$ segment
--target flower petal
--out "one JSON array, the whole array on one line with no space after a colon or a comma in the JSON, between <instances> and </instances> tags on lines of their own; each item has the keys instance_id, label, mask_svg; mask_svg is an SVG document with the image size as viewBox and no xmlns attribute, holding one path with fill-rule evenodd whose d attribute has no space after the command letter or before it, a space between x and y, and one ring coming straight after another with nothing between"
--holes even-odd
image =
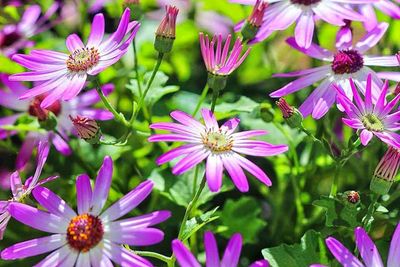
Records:
<instances>
[{"instance_id":1,"label":"flower petal","mask_svg":"<svg viewBox=\"0 0 400 267\"><path fill-rule=\"evenodd\" d=\"M326 240L326 244L331 252L337 260L340 263L344 266L351 267L364 267L364 266L347 248L342 245L339 241L332 237L328 237Z\"/></svg>"},{"instance_id":2,"label":"flower petal","mask_svg":"<svg viewBox=\"0 0 400 267\"><path fill-rule=\"evenodd\" d=\"M383 265L379 252L377 248L368 235L364 229L358 226L355 230L355 239L357 247L360 253L364 263L368 266L379 267L383 267Z\"/></svg>"},{"instance_id":3,"label":"flower petal","mask_svg":"<svg viewBox=\"0 0 400 267\"><path fill-rule=\"evenodd\" d=\"M105 204L107 200L110 188L112 178L113 168L113 163L111 157L107 156L103 159L103 163L96 179L92 198L91 205L91 214L98 215L101 211Z\"/></svg>"},{"instance_id":4,"label":"flower petal","mask_svg":"<svg viewBox=\"0 0 400 267\"><path fill-rule=\"evenodd\" d=\"M172 249L175 256L180 266L191 267L201 267L201 266L194 256L185 246L180 240L176 239L172 241Z\"/></svg>"},{"instance_id":5,"label":"flower petal","mask_svg":"<svg viewBox=\"0 0 400 267\"><path fill-rule=\"evenodd\" d=\"M242 247L242 238L240 234L234 234L229 241L224 253L223 258L221 262L221 267L224 267L237 266L239 261L240 256Z\"/></svg>"},{"instance_id":6,"label":"flower petal","mask_svg":"<svg viewBox=\"0 0 400 267\"><path fill-rule=\"evenodd\" d=\"M76 186L77 198L77 202L78 214L88 213L91 205L92 195L92 189L89 176L85 174L84 174L77 176Z\"/></svg>"},{"instance_id":7,"label":"flower petal","mask_svg":"<svg viewBox=\"0 0 400 267\"><path fill-rule=\"evenodd\" d=\"M219 266L220 264L218 249L216 240L212 232L208 231L206 231L204 235L204 244L206 256L206 266Z\"/></svg>"}]
</instances>

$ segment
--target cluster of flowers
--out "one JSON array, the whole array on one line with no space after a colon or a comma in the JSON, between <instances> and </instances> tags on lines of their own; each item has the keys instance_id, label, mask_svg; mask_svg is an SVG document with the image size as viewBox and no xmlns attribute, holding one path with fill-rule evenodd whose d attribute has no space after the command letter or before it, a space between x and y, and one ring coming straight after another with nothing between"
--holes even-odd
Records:
<instances>
[{"instance_id":1,"label":"cluster of flowers","mask_svg":"<svg viewBox=\"0 0 400 267\"><path fill-rule=\"evenodd\" d=\"M16 129L7 129L23 115L28 114L37 118L42 129L27 134L17 160L17 170L25 166L34 148L38 145L38 162L35 174L23 184L17 171L10 175L11 200L0 202L0 232L2 236L11 217L33 228L50 233L53 235L16 244L1 251L1 258L7 260L22 258L52 252L36 266L112 266L112 261L122 266L153 266L150 262L121 245L145 246L163 241L163 232L151 226L161 223L171 216L170 211L161 211L126 219L119 219L137 206L152 192L152 181L145 181L103 212L111 183L113 164L110 157L106 157L92 188L90 179L85 173L76 178L77 213L59 196L41 185L57 177L39 180L51 143L63 154L71 154L68 142L69 135L74 134L90 142L97 142L102 138L97 120L119 119L103 99L114 90L111 84L82 93L89 76L95 76L118 61L126 53L141 24L131 20L130 8L126 8L114 33L105 38L105 22L103 14L95 14L86 46L77 34L70 34L65 41L69 54L47 50L33 50L27 55L14 53L19 49L33 44L27 40L30 36L46 29L49 25L44 23L58 7L54 6L41 17L37 6L33 6L27 9L20 23L3 29L0 36L0 47L7 47L6 52L12 59L31 71L8 76L1 74L1 81L7 87L0 91L0 105L20 113L0 119L0 139L17 133ZM218 192L221 188L224 168L240 192L249 191L245 170L269 187L273 183L263 170L242 155L266 157L281 154L288 150L287 145L276 145L249 138L267 134L264 130L237 131L239 119L234 117L219 126L214 113L215 102L219 92L225 88L228 77L249 56L250 48L243 52L245 45L262 41L275 31L286 29L296 21L295 37L286 39L290 46L311 57L328 62L325 66L283 74L276 77L302 77L271 93L271 97L285 96L322 80L320 84L299 108L300 113L281 99L279 103L285 117L294 127L300 127L302 118L311 115L316 119L321 119L336 102L338 109L346 113L345 124L359 131L361 143L366 146L375 135L390 147L378 167L370 188L380 194L388 191L400 164L399 111L392 112L400 99L399 92L388 102L389 84L380 79L400 80L400 72L375 73L369 66L400 66L400 55L384 56L365 55L366 51L377 44L388 28L388 24L365 18L376 6L395 18L400 18L400 8L389 0L275 0L268 4L261 0L230 0L255 6L248 19L235 27L242 32L243 38L237 38L231 49L231 34L223 41L222 35L215 35L212 39L200 32L200 48L208 74L208 85L214 91L211 109L202 109L201 113L204 123L179 110L170 113L175 122L161 122L150 125L151 129L167 131L171 133L157 133L148 138L148 142L183 142L184 144L165 153L156 160L158 165L180 158L171 170L174 175L179 175L205 161L207 183L211 192ZM205 232L206 266L238 266L241 247L241 237L238 233L232 237L220 262L215 237L209 232ZM155 49L161 54L170 52L176 35L175 28L179 9L167 5L165 16L156 32ZM329 51L312 42L316 18L341 27L337 35L336 52ZM375 247L363 229L356 229L357 245L367 266L383 266ZM345 266L363 266L336 239L327 238L327 245L338 260ZM181 266L201 266L196 259L179 239L172 241L173 252ZM353 46L351 21L364 21L368 33ZM388 266L398 265L399 227L393 237ZM24 203L30 193L45 210L40 210ZM90 107L102 99L109 111ZM27 89L20 81L33 82L33 88ZM261 260L251 266L267 266L268 262ZM138 1L126 1L127 6L138 5ZM370 249L376 252L371 256Z\"/></svg>"}]
</instances>

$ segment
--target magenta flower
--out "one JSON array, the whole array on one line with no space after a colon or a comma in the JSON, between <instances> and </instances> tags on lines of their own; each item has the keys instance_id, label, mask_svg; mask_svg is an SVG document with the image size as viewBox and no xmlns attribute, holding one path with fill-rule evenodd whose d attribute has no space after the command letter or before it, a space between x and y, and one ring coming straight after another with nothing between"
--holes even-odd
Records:
<instances>
[{"instance_id":1,"label":"magenta flower","mask_svg":"<svg viewBox=\"0 0 400 267\"><path fill-rule=\"evenodd\" d=\"M70 133L77 134L69 118L69 114L74 117L78 115L85 116L98 120L109 120L113 118L112 113L106 110L90 107L101 100L94 88L67 102L56 101L47 108L42 108L41 104L45 96L43 95L36 96L33 100L19 100L19 97L28 90L22 83L9 81L8 76L4 74L0 76L1 82L6 86L5 90L0 89L0 106L19 112L7 117L0 118L0 140L17 133L16 131L8 131L1 128L7 125L12 125L23 115L27 113L32 116L38 118L38 120L47 120L50 111L57 117L57 126L58 134L52 131L32 131L28 132L22 146L17 158L16 167L18 169L22 168L28 161L34 147L41 141L52 143L59 152L65 155L69 155L71 151L68 144L65 141ZM102 87L102 91L107 95L113 91L114 87L111 83ZM62 134L61 137L58 133Z\"/></svg>"},{"instance_id":2,"label":"magenta flower","mask_svg":"<svg viewBox=\"0 0 400 267\"><path fill-rule=\"evenodd\" d=\"M237 267L238 265L241 252L242 244L242 238L240 234L234 234L229 241L224 253L222 260L220 260L219 255L217 244L214 236L212 232L208 231L204 233L204 245L206 257L206 267L229 267ZM172 242L172 248L178 262L181 267L201 267L201 264L197 260L194 255L190 252L180 240L176 239ZM268 267L269 265L268 261L264 260L260 260L250 265L249 267Z\"/></svg>"},{"instance_id":3,"label":"magenta flower","mask_svg":"<svg viewBox=\"0 0 400 267\"><path fill-rule=\"evenodd\" d=\"M53 234L52 235L19 243L5 249L1 253L1 258L5 260L14 260L38 255L49 252L53 252L36 265L39 266L59 266L62 262L62 266L81 266L85 267L96 266L112 266L111 261L124 267L139 266L153 266L147 260L122 247L121 244L136 246L146 246L158 243L164 239L163 231L150 227L164 221L171 216L169 211L158 211L135 217L118 220L140 204L152 192L153 184L150 180L142 183L104 211L102 210L107 200L111 183L113 169L111 157L105 157L92 191L89 177L85 174L78 176L76 181L77 201L77 213L63 200L47 188L38 187L33 190L34 198L48 211L44 211L19 203L11 203L8 209L13 218L35 229Z\"/></svg>"},{"instance_id":4,"label":"magenta flower","mask_svg":"<svg viewBox=\"0 0 400 267\"><path fill-rule=\"evenodd\" d=\"M151 142L165 141L170 142L184 142L189 143L171 150L164 154L157 159L157 164L161 165L177 158L183 156L172 169L173 174L178 175L183 173L189 170L206 159L206 176L209 187L211 191L216 192L220 190L222 183L222 176L224 167L232 179L234 184L240 191L245 192L249 190L248 182L243 169L253 175L262 182L268 186L272 184L269 178L260 168L240 154L265 157L284 153L289 148L285 145L273 145L263 141L249 140L248 138L265 134L268 132L261 130L254 130L234 133L239 123L239 118L230 119L221 126L219 126L213 113L207 109L201 110L205 125L197 121L189 115L181 111L174 111L170 114L178 123L161 122L150 125L150 128L155 129L171 131L171 134L156 134L147 139Z\"/></svg>"},{"instance_id":5,"label":"magenta flower","mask_svg":"<svg viewBox=\"0 0 400 267\"><path fill-rule=\"evenodd\" d=\"M400 0L379 0L373 3L369 4L367 4L359 5L359 9L360 13L364 15L368 19L363 22L365 27L367 31L371 30L376 27L377 24L378 26L378 21L374 8L375 8L395 19L400 19L400 8L399 6Z\"/></svg>"},{"instance_id":6,"label":"magenta flower","mask_svg":"<svg viewBox=\"0 0 400 267\"><path fill-rule=\"evenodd\" d=\"M22 16L21 20L16 24L11 24L3 26L0 32L0 54L2 54L10 57L14 54L20 49L33 46L34 42L27 40L35 35L48 29L52 24L45 25L46 21L56 12L58 8L58 4L54 3L42 17L41 15L41 9L39 5L33 5L27 8Z\"/></svg>"},{"instance_id":7,"label":"magenta flower","mask_svg":"<svg viewBox=\"0 0 400 267\"><path fill-rule=\"evenodd\" d=\"M362 21L366 19L360 14L354 11L348 4L361 4L374 2L376 0L349 0L345 1L341 0L275 0L268 1L270 4L265 13L262 25L256 36L250 43L254 43L259 42L267 38L273 31L280 30L284 30L291 26L293 23L297 23L295 30L295 41L299 47L310 48L313 39L316 16L330 24L338 26L344 26L344 20ZM230 0L230 2L253 5L256 3L256 0Z\"/></svg>"},{"instance_id":8,"label":"magenta flower","mask_svg":"<svg viewBox=\"0 0 400 267\"><path fill-rule=\"evenodd\" d=\"M84 45L79 37L75 34L69 35L66 41L66 45L70 53L69 55L63 53L47 50L33 50L30 55L26 55L18 54L13 56L13 60L32 71L13 75L9 80L16 81L34 81L41 82L21 96L20 99L29 99L40 95L47 94L41 103L41 108L46 108L50 106L58 100L71 100L80 92L85 85L88 75L96 75L119 60L126 52L139 27L139 23L135 21L129 23L130 12L127 8L123 14L118 29L107 40L103 41L104 31L105 26L103 14L98 14L94 17L90 34L87 45Z\"/></svg>"},{"instance_id":9,"label":"magenta flower","mask_svg":"<svg viewBox=\"0 0 400 267\"><path fill-rule=\"evenodd\" d=\"M49 177L40 181L39 180L42 170L47 158L49 151L49 147L48 143L40 142L38 146L37 163L35 172L33 176L29 178L23 184L18 172L17 170L9 176L11 190L13 195L11 199L7 201L0 201L0 240L2 239L8 223L11 217L8 208L11 203L16 203L21 202L30 195L32 190L38 186L56 178L56 176Z\"/></svg>"},{"instance_id":10,"label":"magenta flower","mask_svg":"<svg viewBox=\"0 0 400 267\"><path fill-rule=\"evenodd\" d=\"M374 135L390 146L393 146L400 149L400 135L396 133L400 128L400 111L390 113L394 107L400 100L400 95L397 95L394 99L387 103L386 102L386 97L389 86L387 81L384 85L376 103L373 102L372 95L372 75L368 75L366 88L360 88L361 90L365 90L365 101L362 100L352 79L350 79L350 85L354 98L355 105L345 94L342 89L338 88L337 101L343 108L348 117L342 119L344 123L350 127L359 130L361 142L365 147L368 144Z\"/></svg>"},{"instance_id":11,"label":"magenta flower","mask_svg":"<svg viewBox=\"0 0 400 267\"><path fill-rule=\"evenodd\" d=\"M329 62L329 65L325 65L320 67L283 74L276 74L275 77L302 77L271 93L270 97L281 97L293 93L313 84L318 81L322 80L319 86L313 91L299 108L304 117L312 114L312 118L319 119L325 115L334 103L336 98L336 90L333 88L336 83L341 86L349 98L352 98L352 91L348 81L351 77L360 88L364 88L368 75L372 73L372 96L374 100L378 99L383 83L377 73L373 72L369 66L397 66L398 62L395 56L369 56L363 54L369 49L376 45L378 41L382 38L388 27L388 23L382 23L377 27L368 33L358 42L353 46L341 37L348 37L348 31L339 37L337 42L338 50L334 53L314 44L308 49L300 48L292 37L286 41L290 46L311 57ZM389 79L400 77L400 73L390 73L379 76Z\"/></svg>"},{"instance_id":12,"label":"magenta flower","mask_svg":"<svg viewBox=\"0 0 400 267\"><path fill-rule=\"evenodd\" d=\"M330 251L341 265L345 267L384 267L381 257L377 248L365 230L358 226L355 230L355 240L357 248L363 261L363 263L350 251L341 243L333 237L328 237L325 241ZM392 238L390 246L389 253L387 261L387 267L396 267L400 266L400 224L398 224ZM312 267L324 267L324 265L316 264L309 266Z\"/></svg>"},{"instance_id":13,"label":"magenta flower","mask_svg":"<svg viewBox=\"0 0 400 267\"><path fill-rule=\"evenodd\" d=\"M176 21L179 10L177 7L170 5L166 5L165 8L166 13L159 25L156 31L156 36L159 36L167 38L175 39L176 31Z\"/></svg>"},{"instance_id":14,"label":"magenta flower","mask_svg":"<svg viewBox=\"0 0 400 267\"><path fill-rule=\"evenodd\" d=\"M204 34L200 32L200 43L203 60L206 66L207 71L212 74L217 75L225 76L231 74L235 69L239 67L250 52L250 48L241 56L243 46L239 37L237 39L230 53L229 52L229 47L231 39L231 35L228 35L224 47L222 41L222 35L215 35L211 41L210 40L207 34L205 37ZM217 46L215 50L215 45Z\"/></svg>"}]
</instances>

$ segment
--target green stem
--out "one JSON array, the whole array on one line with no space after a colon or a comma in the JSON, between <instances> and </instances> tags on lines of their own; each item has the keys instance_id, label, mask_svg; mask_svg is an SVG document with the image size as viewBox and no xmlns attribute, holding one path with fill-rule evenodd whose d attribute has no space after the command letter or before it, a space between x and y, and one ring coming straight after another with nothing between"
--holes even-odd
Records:
<instances>
[{"instance_id":1,"label":"green stem","mask_svg":"<svg viewBox=\"0 0 400 267\"><path fill-rule=\"evenodd\" d=\"M300 130L306 134L308 136L315 142L322 144L322 141L314 136L313 134L302 125L301 124Z\"/></svg>"},{"instance_id":2,"label":"green stem","mask_svg":"<svg viewBox=\"0 0 400 267\"><path fill-rule=\"evenodd\" d=\"M192 115L194 117L195 117L200 108L206 97L209 90L209 88L208 84L206 84L203 90L199 100Z\"/></svg>"},{"instance_id":3,"label":"green stem","mask_svg":"<svg viewBox=\"0 0 400 267\"><path fill-rule=\"evenodd\" d=\"M167 263L168 266L170 266L171 260L171 258L155 252L147 251L132 251L136 254L140 256L147 257L149 257L157 259L166 263Z\"/></svg>"},{"instance_id":4,"label":"green stem","mask_svg":"<svg viewBox=\"0 0 400 267\"><path fill-rule=\"evenodd\" d=\"M373 194L372 200L368 208L367 214L366 215L363 221L363 227L368 233L371 227L370 219L371 219L375 211L375 208L377 203L380 196L380 195L377 194Z\"/></svg>"},{"instance_id":5,"label":"green stem","mask_svg":"<svg viewBox=\"0 0 400 267\"><path fill-rule=\"evenodd\" d=\"M131 127L129 123L121 113L118 113L108 100L101 89L99 82L96 78L95 80L96 84L96 90L102 101L108 110L113 114L115 119L122 124L127 127Z\"/></svg>"},{"instance_id":6,"label":"green stem","mask_svg":"<svg viewBox=\"0 0 400 267\"><path fill-rule=\"evenodd\" d=\"M150 78L148 82L145 90L139 101L138 105L134 111L133 115L130 120L130 124L133 124L134 121L137 117L140 111L144 104L146 95L147 95L150 89L155 77L158 70L160 66L164 55L163 53L159 53L157 61L153 69L153 71Z\"/></svg>"},{"instance_id":7,"label":"green stem","mask_svg":"<svg viewBox=\"0 0 400 267\"><path fill-rule=\"evenodd\" d=\"M211 111L214 112L217 100L219 95L219 91L217 90L213 90L212 100L211 107Z\"/></svg>"},{"instance_id":8,"label":"green stem","mask_svg":"<svg viewBox=\"0 0 400 267\"><path fill-rule=\"evenodd\" d=\"M338 188L339 176L340 172L343 167L344 163L340 163L336 165L335 172L333 180L331 187L330 193L330 197L335 197L337 193Z\"/></svg>"},{"instance_id":9,"label":"green stem","mask_svg":"<svg viewBox=\"0 0 400 267\"><path fill-rule=\"evenodd\" d=\"M136 78L138 88L139 92L139 95L141 98L142 94L142 89L140 79L138 68L138 61L137 56L136 43L134 38L132 44L133 45L134 61L134 67Z\"/></svg>"},{"instance_id":10,"label":"green stem","mask_svg":"<svg viewBox=\"0 0 400 267\"><path fill-rule=\"evenodd\" d=\"M180 229L178 235L178 239L182 240L182 236L185 229L186 223L187 220L193 209L196 208L196 204L200 196L200 195L204 188L206 183L206 179L204 175L203 177L199 187L196 192L192 200L188 205L185 212L183 219L181 223Z\"/></svg>"}]
</instances>

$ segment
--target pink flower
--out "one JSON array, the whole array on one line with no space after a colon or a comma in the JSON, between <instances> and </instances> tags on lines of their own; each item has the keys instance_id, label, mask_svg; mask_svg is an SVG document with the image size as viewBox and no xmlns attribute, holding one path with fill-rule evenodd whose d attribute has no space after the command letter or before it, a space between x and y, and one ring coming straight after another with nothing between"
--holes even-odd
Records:
<instances>
[{"instance_id":1,"label":"pink flower","mask_svg":"<svg viewBox=\"0 0 400 267\"><path fill-rule=\"evenodd\" d=\"M229 241L224 253L223 258L220 260L217 244L216 240L212 232L206 231L204 234L204 245L206 257L206 267L215 267L219 266L234 267L238 267L242 246L242 238L240 234L234 234ZM199 263L195 257L186 247L180 240L176 239L172 243L172 249L177 259L177 261L181 267L201 267L200 263ZM248 267L268 267L269 265L268 261L264 260L260 260L253 263Z\"/></svg>"},{"instance_id":2,"label":"pink flower","mask_svg":"<svg viewBox=\"0 0 400 267\"><path fill-rule=\"evenodd\" d=\"M373 30L369 32L359 41L354 45L348 39L350 28L340 34L338 39L336 52L332 52L313 43L307 50L298 46L293 38L288 38L287 43L292 47L309 56L329 63L330 64L310 69L297 71L290 73L273 75L276 77L302 77L289 83L285 86L271 93L270 96L278 98L298 91L307 87L318 81L322 81L318 86L308 97L299 108L304 117L312 114L312 118L319 119L324 116L335 102L336 91L333 85L338 84L349 98L352 99L352 90L348 81L351 78L360 88L364 88L368 75L372 74L372 96L374 100L378 99L383 83L380 78L395 80L400 79L400 72L394 72L376 73L368 66L382 66L386 67L399 65L395 56L376 56L364 55L365 52L376 45L383 36L388 27L388 23L381 23Z\"/></svg>"},{"instance_id":3,"label":"pink flower","mask_svg":"<svg viewBox=\"0 0 400 267\"><path fill-rule=\"evenodd\" d=\"M240 154L262 157L276 155L283 153L289 148L285 145L273 145L263 141L250 140L247 138L266 134L266 131L260 130L254 130L234 133L239 123L239 119L235 118L227 121L221 126L219 126L213 113L206 108L201 111L205 124L204 125L197 121L189 115L181 111L175 111L171 113L171 117L175 119L179 123L172 123L164 122L151 124L150 128L155 129L171 131L171 134L156 134L147 139L151 142L165 141L170 142L185 142L187 143L164 154L157 159L157 164L160 165L173 160L179 157L183 157L172 169L173 174L178 175L184 173L203 161L206 160L206 176L209 188L214 192L218 192L222 185L222 180L223 170L226 170L236 186L240 191L245 192L249 190L248 182L243 169L253 175L262 182L268 186L272 184L269 178L260 168Z\"/></svg>"},{"instance_id":4,"label":"pink flower","mask_svg":"<svg viewBox=\"0 0 400 267\"><path fill-rule=\"evenodd\" d=\"M350 251L340 242L336 239L332 237L328 237L325 241L328 248L340 264L344 267L384 267L381 257L377 248L365 230L361 227L357 227L354 232L356 245L363 262L363 263ZM387 267L396 267L400 266L400 224L398 224L392 238L390 245L387 261ZM324 267L324 265L314 264L309 267Z\"/></svg>"},{"instance_id":5,"label":"pink flower","mask_svg":"<svg viewBox=\"0 0 400 267\"><path fill-rule=\"evenodd\" d=\"M56 176L49 177L40 181L39 180L40 176L48 155L49 151L49 147L48 143L40 142L38 146L37 165L34 175L26 180L24 184L21 179L17 170L9 177L11 187L12 195L13 195L11 199L7 201L0 201L0 240L2 239L8 223L11 217L8 210L10 203L17 203L22 201L31 194L31 191L36 187L56 178Z\"/></svg>"},{"instance_id":6,"label":"pink flower","mask_svg":"<svg viewBox=\"0 0 400 267\"><path fill-rule=\"evenodd\" d=\"M78 176L76 182L77 202L77 213L72 209L66 202L50 190L43 187L38 187L33 190L33 196L46 211L19 203L10 203L8 210L13 218L35 229L50 233L51 235L15 244L2 250L1 255L2 260L13 260L40 255L48 252L52 252L35 266L80 266L84 267L97 266L112 266L111 260L122 267L152 267L150 262L121 246L123 244L138 246L148 246L158 243L164 239L164 233L153 226L168 219L171 215L169 211L158 211L135 217L120 219L146 199L152 191L153 185L152 181L144 181L115 203L103 211L108 197L112 179L113 167L111 158L106 156L92 188L89 177L85 174Z\"/></svg>"},{"instance_id":7,"label":"pink flower","mask_svg":"<svg viewBox=\"0 0 400 267\"><path fill-rule=\"evenodd\" d=\"M48 29L52 24L46 26L46 21L56 12L58 8L58 4L54 3L56 4L51 5L45 14L41 17L41 9L39 5L33 5L27 8L22 16L21 20L16 24L10 24L3 26L0 32L0 53L10 57L15 54L18 50L23 48L32 46L34 42L28 40L29 38L42 32Z\"/></svg>"},{"instance_id":8,"label":"pink flower","mask_svg":"<svg viewBox=\"0 0 400 267\"><path fill-rule=\"evenodd\" d=\"M0 140L17 133L16 131L9 131L1 128L8 125L12 125L23 115L28 114L41 120L47 120L50 111L56 116L57 120L56 133L52 131L28 131L19 153L17 157L16 168L20 169L27 163L34 147L41 141L45 141L53 144L58 151L64 155L69 155L71 152L69 145L65 141L70 133L77 134L74 129L73 125L68 116L78 116L76 115L86 116L96 120L109 120L113 118L112 113L106 110L94 108L90 107L101 100L95 89L89 90L70 101L64 102L57 101L46 108L42 108L41 104L45 95L36 96L33 100L19 100L19 97L28 90L22 83L9 81L8 76L4 74L0 76L1 82L6 86L5 90L0 89L0 106L19 112L13 115L0 118ZM101 88L105 95L110 94L115 87L111 84L106 84ZM61 137L58 133L63 134Z\"/></svg>"},{"instance_id":9,"label":"pink flower","mask_svg":"<svg viewBox=\"0 0 400 267\"><path fill-rule=\"evenodd\" d=\"M364 17L353 10L348 4L362 4L374 2L376 0L349 0L345 1L341 0L276 0L272 1L265 1L270 3L269 7L266 9L262 25L255 38L249 43L254 43L259 42L267 38L273 31L286 29L296 22L295 35L295 41L299 47L306 48L310 48L313 39L315 24L315 18L316 16L330 24L340 26L344 25L344 20L365 21ZM232 2L253 5L258 2L255 0L229 0ZM242 25L238 25L238 28Z\"/></svg>"},{"instance_id":10,"label":"pink flower","mask_svg":"<svg viewBox=\"0 0 400 267\"><path fill-rule=\"evenodd\" d=\"M241 56L241 54L243 47L241 43L241 39L238 37L231 51L229 53L229 47L231 39L231 35L228 35L224 47L222 41L222 35L215 35L211 41L208 36L209 35L204 36L204 34L200 32L200 43L203 60L205 64L206 68L208 72L214 75L218 75L225 76L231 74L234 70L240 66L250 52L250 48L247 49L245 53Z\"/></svg>"},{"instance_id":11,"label":"pink flower","mask_svg":"<svg viewBox=\"0 0 400 267\"><path fill-rule=\"evenodd\" d=\"M41 104L42 109L48 107L58 100L71 100L80 92L85 85L88 75L92 76L96 75L119 60L126 52L138 29L140 24L135 21L129 23L130 10L126 9L122 16L118 29L106 40L103 41L105 25L103 14L98 14L94 17L87 45L84 45L80 38L76 34L72 34L67 37L66 44L70 54L66 54L48 50L33 50L30 55L25 55L19 54L13 56L13 60L32 71L13 75L9 80L16 81L34 81L41 82L20 97L22 99L27 99L35 97L39 95L47 94Z\"/></svg>"},{"instance_id":12,"label":"pink flower","mask_svg":"<svg viewBox=\"0 0 400 267\"><path fill-rule=\"evenodd\" d=\"M389 87L387 81L384 85L377 101L374 105L372 95L372 75L368 75L366 88L361 88L361 90L365 90L365 101L362 100L352 79L350 79L350 84L354 98L355 105L342 89L338 88L337 101L343 108L348 117L342 119L344 123L350 127L359 130L361 142L365 147L368 144L374 135L390 146L400 149L400 135L396 133L400 128L400 111L390 113L400 99L400 95L397 95L394 99L387 103L386 102L386 96Z\"/></svg>"},{"instance_id":13,"label":"pink flower","mask_svg":"<svg viewBox=\"0 0 400 267\"><path fill-rule=\"evenodd\" d=\"M363 4L358 7L361 14L363 14L367 19L363 22L365 27L367 31L371 30L379 24L374 8L379 10L386 14L395 19L400 19L400 0L378 0L378 1L368 4Z\"/></svg>"}]
</instances>

